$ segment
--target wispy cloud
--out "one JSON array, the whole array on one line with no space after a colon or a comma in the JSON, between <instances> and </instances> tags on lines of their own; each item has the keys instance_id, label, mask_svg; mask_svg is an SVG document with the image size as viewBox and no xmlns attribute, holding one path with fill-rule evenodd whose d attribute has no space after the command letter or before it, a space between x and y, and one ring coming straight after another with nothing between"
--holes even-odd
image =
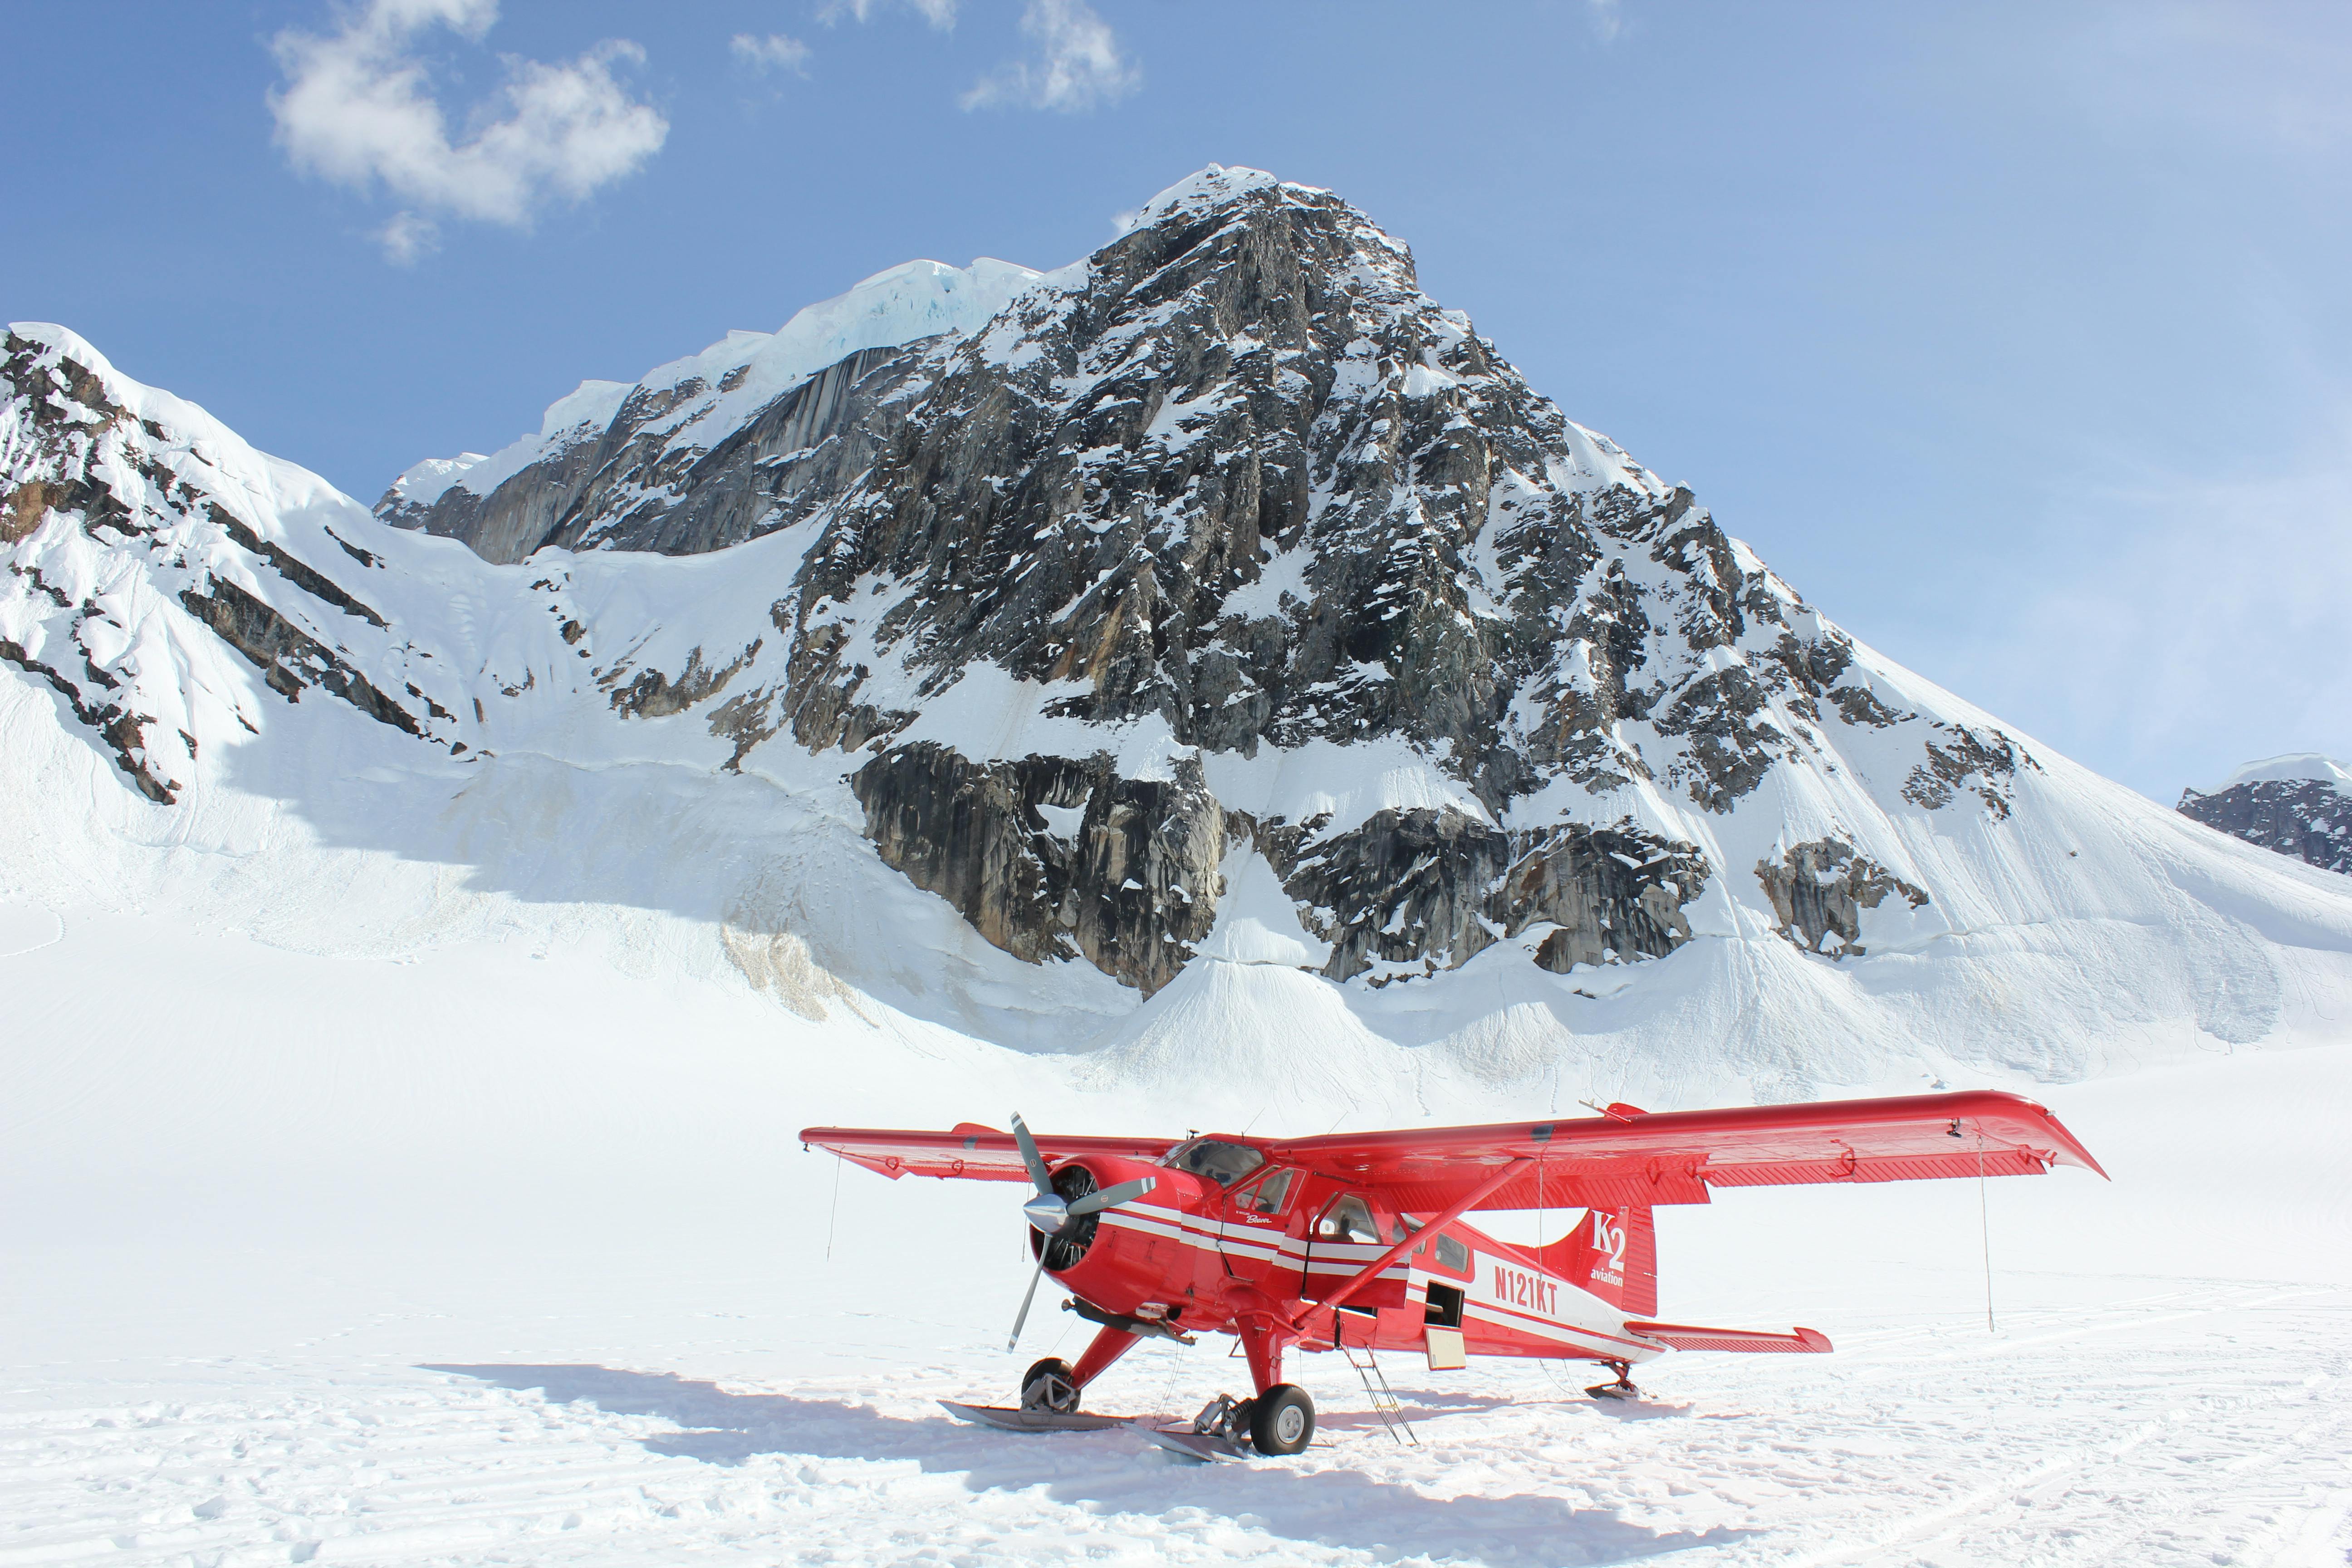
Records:
<instances>
[{"instance_id":1,"label":"wispy cloud","mask_svg":"<svg viewBox=\"0 0 2352 1568\"><path fill-rule=\"evenodd\" d=\"M397 266L407 267L438 249L438 226L434 221L409 211L401 211L373 235L383 247L386 258Z\"/></svg>"},{"instance_id":2,"label":"wispy cloud","mask_svg":"<svg viewBox=\"0 0 2352 1568\"><path fill-rule=\"evenodd\" d=\"M2020 585L1978 584L1979 611L1948 640L1943 662L1967 674L1970 698L2049 739L2065 735L2071 748L2169 805L2183 784L2207 787L2232 765L2255 757L2314 749L2352 757L2352 674L2342 657L2344 605L2352 599L2352 406L2345 407L2333 440L2272 472L2227 476L2148 469L2121 483L2066 487L2051 495L2046 533L2073 541L2061 559L2045 562Z\"/></svg>"},{"instance_id":3,"label":"wispy cloud","mask_svg":"<svg viewBox=\"0 0 2352 1568\"><path fill-rule=\"evenodd\" d=\"M863 24L877 11L888 8L894 0L831 0L818 11L818 20L832 26L846 16ZM935 28L944 30L951 29L956 20L959 0L903 0L907 5L919 13Z\"/></svg>"},{"instance_id":4,"label":"wispy cloud","mask_svg":"<svg viewBox=\"0 0 2352 1568\"><path fill-rule=\"evenodd\" d=\"M804 42L782 34L771 34L763 37L747 34L736 34L730 41L730 51L740 60L763 74L772 70L785 69L804 76L812 50Z\"/></svg>"},{"instance_id":5,"label":"wispy cloud","mask_svg":"<svg viewBox=\"0 0 2352 1568\"><path fill-rule=\"evenodd\" d=\"M268 95L278 141L297 170L365 191L378 184L409 205L376 234L389 260L406 265L435 247L435 214L521 227L551 198L583 199L604 184L631 174L661 147L669 127L658 110L633 98L613 74L615 64L643 60L642 50L625 40L607 40L566 65L506 58L507 80L478 114L477 127L465 141L453 142L425 64L414 51L419 36L438 26L478 41L497 20L497 0L373 0L341 14L340 30L324 37L288 29L271 41L286 81Z\"/></svg>"},{"instance_id":6,"label":"wispy cloud","mask_svg":"<svg viewBox=\"0 0 2352 1568\"><path fill-rule=\"evenodd\" d=\"M1621 0L1587 0L1587 16L1593 31L1603 43L1612 42L1620 34L1624 25Z\"/></svg>"},{"instance_id":7,"label":"wispy cloud","mask_svg":"<svg viewBox=\"0 0 2352 1568\"><path fill-rule=\"evenodd\" d=\"M1140 69L1122 54L1111 27L1083 0L1027 0L1019 28L1035 45L1033 58L1011 62L973 85L961 99L962 108L1022 107L1075 112L1114 102L1135 90L1141 83Z\"/></svg>"}]
</instances>

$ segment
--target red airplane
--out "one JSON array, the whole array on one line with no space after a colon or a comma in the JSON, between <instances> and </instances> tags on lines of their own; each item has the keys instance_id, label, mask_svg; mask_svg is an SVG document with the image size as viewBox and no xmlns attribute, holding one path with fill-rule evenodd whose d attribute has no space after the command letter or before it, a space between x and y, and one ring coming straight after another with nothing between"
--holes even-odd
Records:
<instances>
[{"instance_id":1,"label":"red airplane","mask_svg":"<svg viewBox=\"0 0 2352 1568\"><path fill-rule=\"evenodd\" d=\"M1671 1350L1828 1352L1828 1338L1808 1328L1784 1334L1656 1322L1654 1205L1706 1203L1719 1187L2042 1173L2062 1163L2106 1173L2045 1108L2006 1092L1972 1092L1656 1114L1613 1103L1598 1118L1267 1140L1214 1134L1181 1140L1032 1135L1017 1115L1009 1134L966 1122L949 1131L808 1128L801 1141L885 1174L1031 1183L1024 1210L1036 1265L1007 1347L1016 1343L1042 1274L1073 1293L1066 1307L1099 1328L1076 1364L1044 1359L1022 1377L1020 1412L953 1409L1019 1427L1112 1424L1076 1415L1082 1391L1140 1339L1159 1335L1190 1345L1198 1331L1237 1335L1255 1389L1250 1400L1213 1400L1194 1431L1271 1456L1301 1451L1316 1422L1309 1395L1282 1379L1286 1351L1420 1350L1433 1371L1462 1367L1466 1354L1596 1361L1617 1374L1594 1395L1632 1395L1631 1367ZM1562 1239L1532 1249L1494 1240L1462 1222L1475 1210L1585 1209Z\"/></svg>"}]
</instances>

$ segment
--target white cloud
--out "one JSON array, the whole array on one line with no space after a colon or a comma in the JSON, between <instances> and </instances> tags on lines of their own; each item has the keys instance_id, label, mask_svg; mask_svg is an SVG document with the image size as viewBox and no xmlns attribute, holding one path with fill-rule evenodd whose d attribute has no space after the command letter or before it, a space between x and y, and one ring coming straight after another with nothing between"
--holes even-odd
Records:
<instances>
[{"instance_id":1,"label":"white cloud","mask_svg":"<svg viewBox=\"0 0 2352 1568\"><path fill-rule=\"evenodd\" d=\"M1587 0L1587 14L1589 22L1601 40L1605 43L1613 41L1621 33L1623 24L1620 0Z\"/></svg>"},{"instance_id":2,"label":"white cloud","mask_svg":"<svg viewBox=\"0 0 2352 1568\"><path fill-rule=\"evenodd\" d=\"M828 26L836 25L845 16L865 24L876 11L887 8L891 0L830 0L818 13L818 20ZM956 19L959 0L905 0L936 29L951 30Z\"/></svg>"},{"instance_id":3,"label":"white cloud","mask_svg":"<svg viewBox=\"0 0 2352 1568\"><path fill-rule=\"evenodd\" d=\"M442 109L431 94L428 68L412 50L419 34L439 25L478 40L497 19L497 0L373 0L342 15L341 30L327 37L287 30L271 40L286 82L268 96L279 142L297 170L365 191L377 183L411 205L377 234L390 258L405 264L433 247L433 213L523 227L551 196L577 200L638 168L666 140L667 121L650 105L633 100L612 74L614 63L644 58L635 44L610 39L566 65L505 58L508 79L478 116L477 129L462 142L452 143Z\"/></svg>"},{"instance_id":4,"label":"white cloud","mask_svg":"<svg viewBox=\"0 0 2352 1568\"><path fill-rule=\"evenodd\" d=\"M782 34L773 34L761 37L748 34L737 34L730 40L730 50L738 58L762 73L774 69L789 69L805 77L805 68L812 52L808 44Z\"/></svg>"},{"instance_id":5,"label":"white cloud","mask_svg":"<svg viewBox=\"0 0 2352 1568\"><path fill-rule=\"evenodd\" d=\"M960 99L962 108L1016 106L1076 112L1118 100L1141 84L1140 71L1120 53L1113 30L1082 0L1028 0L1020 21L1021 31L1037 45L1034 58L1013 62L976 83Z\"/></svg>"}]
</instances>

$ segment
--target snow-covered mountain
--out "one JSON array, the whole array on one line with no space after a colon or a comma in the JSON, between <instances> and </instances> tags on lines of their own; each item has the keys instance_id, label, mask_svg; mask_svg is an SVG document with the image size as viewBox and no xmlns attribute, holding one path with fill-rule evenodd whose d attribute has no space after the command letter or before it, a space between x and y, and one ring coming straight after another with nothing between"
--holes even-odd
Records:
<instances>
[{"instance_id":1,"label":"snow-covered mountain","mask_svg":"<svg viewBox=\"0 0 2352 1568\"><path fill-rule=\"evenodd\" d=\"M290 945L399 952L506 923L629 963L730 973L803 1014L883 1009L1003 1043L1090 1053L1081 1076L1404 1096L1424 1110L1566 1079L1631 1097L1778 1096L1951 1075L2068 1079L2220 1043L2297 1043L2352 991L2352 897L2339 878L2237 844L2095 775L1853 640L1673 486L1539 397L1467 320L1419 291L1408 250L1338 196L1215 167L1163 193L1115 244L1058 272L917 263L624 386L584 383L521 442L411 468L371 514L306 471L256 452L196 407L129 380L68 331L20 323L6 339L0 652L19 674L0 695L16 891L200 902Z\"/></svg>"},{"instance_id":2,"label":"snow-covered mountain","mask_svg":"<svg viewBox=\"0 0 2352 1568\"><path fill-rule=\"evenodd\" d=\"M2194 819L2242 839L2333 871L2352 873L2352 771L2329 757L2314 753L2294 753L2246 763L2211 791L2185 790L2178 809Z\"/></svg>"}]
</instances>

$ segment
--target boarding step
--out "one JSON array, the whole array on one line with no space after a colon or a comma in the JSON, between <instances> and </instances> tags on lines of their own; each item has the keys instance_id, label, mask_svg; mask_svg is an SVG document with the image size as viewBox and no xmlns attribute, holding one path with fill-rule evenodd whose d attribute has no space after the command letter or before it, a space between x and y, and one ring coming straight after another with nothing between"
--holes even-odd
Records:
<instances>
[{"instance_id":1,"label":"boarding step","mask_svg":"<svg viewBox=\"0 0 2352 1568\"><path fill-rule=\"evenodd\" d=\"M1345 1315L1335 1331L1335 1343L1358 1373L1375 1413L1381 1418L1392 1439L1402 1445L1419 1446L1419 1439L1389 1384L1369 1339L1371 1325L1366 1325L1367 1342L1357 1346L1345 1340Z\"/></svg>"}]
</instances>

